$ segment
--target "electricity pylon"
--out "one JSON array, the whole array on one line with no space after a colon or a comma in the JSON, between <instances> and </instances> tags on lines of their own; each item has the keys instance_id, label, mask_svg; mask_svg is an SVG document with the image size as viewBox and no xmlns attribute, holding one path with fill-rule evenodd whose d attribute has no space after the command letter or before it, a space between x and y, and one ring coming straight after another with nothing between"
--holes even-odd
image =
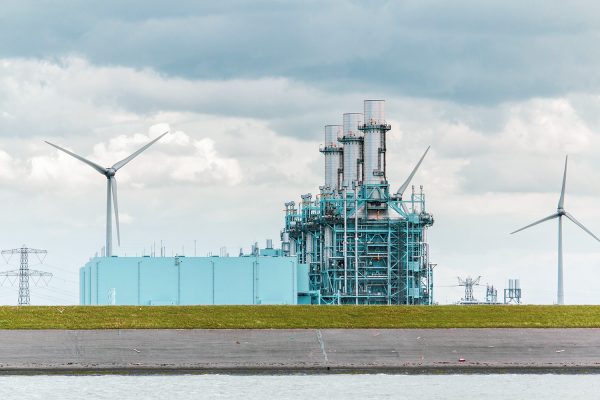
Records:
<instances>
[{"instance_id":1,"label":"electricity pylon","mask_svg":"<svg viewBox=\"0 0 600 400\"><path fill-rule=\"evenodd\" d=\"M465 279L458 277L458 282L459 282L458 286L465 286L465 295L461 302L466 303L475 303L478 301L474 297L473 290L473 286L478 286L480 281L481 275L475 279L468 277Z\"/></svg>"},{"instance_id":2,"label":"electricity pylon","mask_svg":"<svg viewBox=\"0 0 600 400\"><path fill-rule=\"evenodd\" d=\"M52 276L52 273L29 269L29 254L36 254L41 264L47 253L47 250L31 249L23 245L21 248L9 250L3 250L1 253L7 262L13 254L20 254L20 266L18 270L12 270L0 272L0 277L4 277L3 282L12 277L18 277L19 281L19 290L18 305L30 305L30 291L29 287L30 277L37 277L47 283ZM8 254L8 259L5 258Z\"/></svg>"}]
</instances>

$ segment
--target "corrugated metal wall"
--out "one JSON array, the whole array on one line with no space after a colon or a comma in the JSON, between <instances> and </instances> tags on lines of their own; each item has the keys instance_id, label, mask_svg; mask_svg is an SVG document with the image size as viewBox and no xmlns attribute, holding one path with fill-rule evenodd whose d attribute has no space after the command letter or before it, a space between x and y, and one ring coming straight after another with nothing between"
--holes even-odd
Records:
<instances>
[{"instance_id":1,"label":"corrugated metal wall","mask_svg":"<svg viewBox=\"0 0 600 400\"><path fill-rule=\"evenodd\" d=\"M221 304L297 304L299 292L308 292L308 269L306 265L298 264L295 257L177 257L173 258L151 257L113 257L109 258L92 258L80 271L80 305L104 305L113 303L119 305L172 305Z\"/></svg>"}]
</instances>

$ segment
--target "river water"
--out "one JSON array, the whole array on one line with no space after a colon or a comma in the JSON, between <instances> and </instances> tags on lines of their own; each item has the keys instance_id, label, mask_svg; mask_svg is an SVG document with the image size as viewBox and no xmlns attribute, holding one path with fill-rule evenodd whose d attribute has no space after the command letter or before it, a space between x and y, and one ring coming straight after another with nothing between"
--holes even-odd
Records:
<instances>
[{"instance_id":1,"label":"river water","mask_svg":"<svg viewBox=\"0 0 600 400\"><path fill-rule=\"evenodd\" d=\"M87 376L0 376L0 399L87 399L107 399L118 400L141 399L175 399L179 400L198 399L316 399L340 399L349 400L382 399L442 399L446 400L485 399L600 399L600 375L531 375L525 374L475 375L285 375L269 376L201 375L174 375L129 376L111 375Z\"/></svg>"}]
</instances>

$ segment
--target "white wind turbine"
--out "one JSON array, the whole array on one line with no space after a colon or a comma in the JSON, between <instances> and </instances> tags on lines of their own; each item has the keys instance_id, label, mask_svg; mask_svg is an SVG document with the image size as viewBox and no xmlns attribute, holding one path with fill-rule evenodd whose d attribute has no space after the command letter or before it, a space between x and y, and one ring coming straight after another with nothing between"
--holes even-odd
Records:
<instances>
[{"instance_id":1,"label":"white wind turbine","mask_svg":"<svg viewBox=\"0 0 600 400\"><path fill-rule=\"evenodd\" d=\"M168 133L167 131L124 159L107 168L105 168L72 152L47 141L45 142L59 150L64 152L88 165L107 178L107 203L106 226L106 257L112 256L112 210L111 205L114 203L116 225L117 230L118 243L120 247L120 233L118 207L116 173L120 169Z\"/></svg>"},{"instance_id":2,"label":"white wind turbine","mask_svg":"<svg viewBox=\"0 0 600 400\"><path fill-rule=\"evenodd\" d=\"M528 225L511 233L513 234L533 226L552 219L558 218L558 277L557 300L557 304L562 305L564 304L563 278L563 263L562 228L562 216L566 217L599 242L600 239L578 221L569 213L564 208L564 199L566 183L568 155L565 160L565 164L561 192L556 213Z\"/></svg>"}]
</instances>

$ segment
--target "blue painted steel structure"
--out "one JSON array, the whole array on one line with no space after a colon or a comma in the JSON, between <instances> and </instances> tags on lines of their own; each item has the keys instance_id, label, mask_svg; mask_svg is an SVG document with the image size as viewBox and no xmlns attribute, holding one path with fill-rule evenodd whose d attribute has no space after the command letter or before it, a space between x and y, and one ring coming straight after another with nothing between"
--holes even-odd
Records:
<instances>
[{"instance_id":1,"label":"blue painted steel structure","mask_svg":"<svg viewBox=\"0 0 600 400\"><path fill-rule=\"evenodd\" d=\"M299 262L309 266L311 302L318 304L433 304L433 269L429 259L429 248L426 238L426 229L434 223L433 216L426 211L425 194L412 188L410 195L402 197L420 163L396 193L391 193L386 174L386 152L385 137L390 127L385 121L383 100L366 100L364 120L356 113L344 115L344 126L336 140L332 138L332 124L325 127L325 145L321 150L325 157L325 184L315 198L310 194L303 195L297 207L294 201L286 203L284 228L281 235L283 255L297 256ZM336 173L332 172L332 165L340 165ZM349 158L347 151L353 152Z\"/></svg>"},{"instance_id":2,"label":"blue painted steel structure","mask_svg":"<svg viewBox=\"0 0 600 400\"><path fill-rule=\"evenodd\" d=\"M288 304L309 303L308 265L298 264L296 257L260 256L245 256L241 257L95 257L80 269L80 305L199 305L222 304Z\"/></svg>"}]
</instances>

